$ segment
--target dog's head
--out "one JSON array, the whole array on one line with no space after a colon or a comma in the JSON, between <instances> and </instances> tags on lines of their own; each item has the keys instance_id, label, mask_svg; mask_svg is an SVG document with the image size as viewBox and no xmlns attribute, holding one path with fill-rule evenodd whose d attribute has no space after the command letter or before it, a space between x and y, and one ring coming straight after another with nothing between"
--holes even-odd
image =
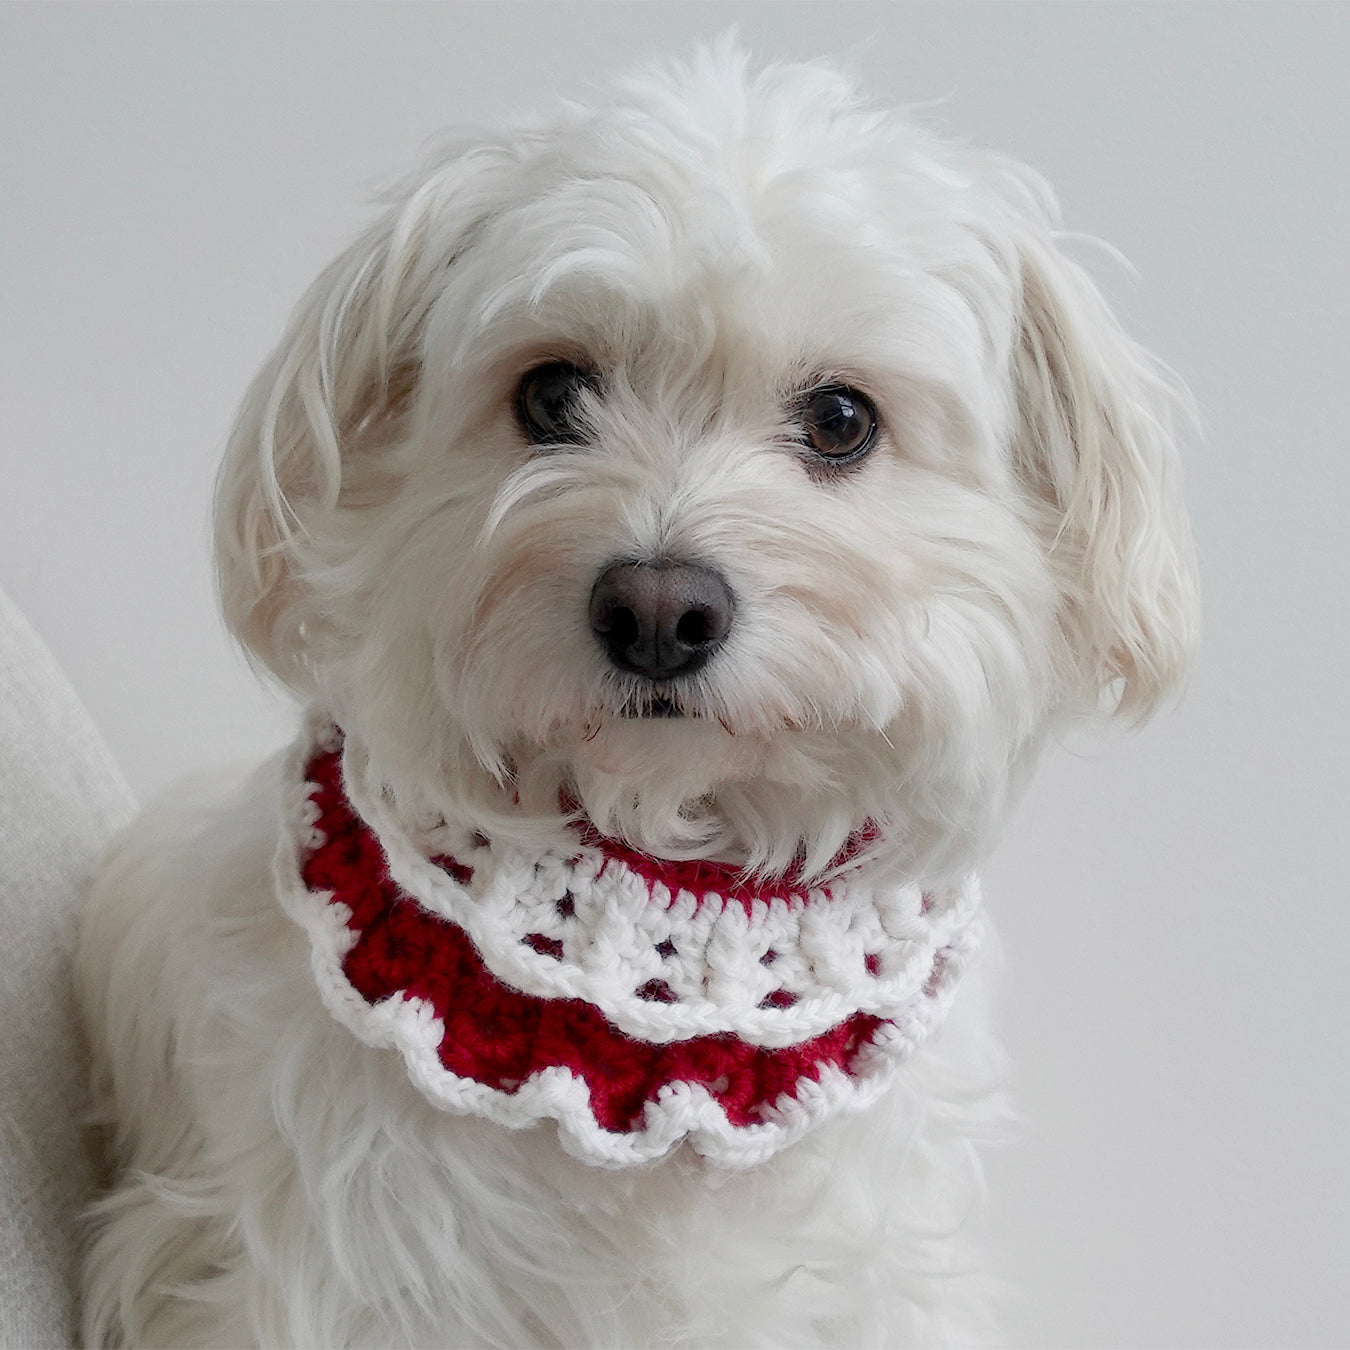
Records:
<instances>
[{"instance_id":1,"label":"dog's head","mask_svg":"<svg viewBox=\"0 0 1350 1350\"><path fill-rule=\"evenodd\" d=\"M1058 251L1049 194L1024 169L941 141L905 119L866 109L843 78L824 66L774 67L754 76L725 48L621 86L606 105L566 110L446 148L399 191L382 218L317 280L245 403L223 470L218 501L218 562L226 617L251 654L292 686L332 708L392 792L442 813L538 828L578 806L603 830L659 853L710 851L777 868L800 852L817 871L862 824L915 870L961 867L984 845L1049 716L1102 701L1133 717L1148 713L1181 679L1193 637L1194 583L1169 422L1175 395L1157 365L1122 333L1087 276Z\"/></svg>"}]
</instances>

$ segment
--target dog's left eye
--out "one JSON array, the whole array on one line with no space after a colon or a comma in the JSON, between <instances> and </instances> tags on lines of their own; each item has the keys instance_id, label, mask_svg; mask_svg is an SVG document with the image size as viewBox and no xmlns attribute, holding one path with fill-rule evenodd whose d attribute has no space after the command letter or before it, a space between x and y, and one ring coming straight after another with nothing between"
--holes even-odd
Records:
<instances>
[{"instance_id":1,"label":"dog's left eye","mask_svg":"<svg viewBox=\"0 0 1350 1350\"><path fill-rule=\"evenodd\" d=\"M521 380L516 401L517 416L525 433L536 444L578 444L583 441L585 429L581 416L580 403L584 392L595 387L594 376L569 362L553 361L529 370Z\"/></svg>"},{"instance_id":2,"label":"dog's left eye","mask_svg":"<svg viewBox=\"0 0 1350 1350\"><path fill-rule=\"evenodd\" d=\"M875 407L867 397L856 390L844 385L828 385L809 391L800 402L798 412L807 445L818 455L834 464L847 463L861 458L870 450L876 435L878 419Z\"/></svg>"}]
</instances>

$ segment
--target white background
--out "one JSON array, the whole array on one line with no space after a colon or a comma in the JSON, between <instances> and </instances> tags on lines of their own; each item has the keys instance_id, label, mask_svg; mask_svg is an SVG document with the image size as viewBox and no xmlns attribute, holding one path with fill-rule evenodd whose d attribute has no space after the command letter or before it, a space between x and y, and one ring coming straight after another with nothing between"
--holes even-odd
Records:
<instances>
[{"instance_id":1,"label":"white background","mask_svg":"<svg viewBox=\"0 0 1350 1350\"><path fill-rule=\"evenodd\" d=\"M1347 509L1350 503L1346 325L1350 325L1350 9L1341 6L451 5L436 7L6 7L0 10L0 578L61 658L138 790L148 794L191 766L269 749L285 735L286 713L232 654L212 613L206 527L210 482L235 403L305 284L366 218L370 192L438 127L575 94L648 53L678 51L734 21L760 57L852 53L872 92L891 104L940 100L943 125L1037 164L1059 187L1069 226L1112 240L1140 270L1101 275L1126 324L1184 375L1202 408L1206 430L1187 458L1208 603L1205 654L1185 704L1132 740L1050 759L985 877L1007 950L1005 1028L1028 1124L1022 1141L991 1160L992 1217L1005 1268L1026 1294L1019 1334L1026 1342L1068 1345L1313 1345L1350 1341L1350 885L1347 881Z\"/></svg>"}]
</instances>

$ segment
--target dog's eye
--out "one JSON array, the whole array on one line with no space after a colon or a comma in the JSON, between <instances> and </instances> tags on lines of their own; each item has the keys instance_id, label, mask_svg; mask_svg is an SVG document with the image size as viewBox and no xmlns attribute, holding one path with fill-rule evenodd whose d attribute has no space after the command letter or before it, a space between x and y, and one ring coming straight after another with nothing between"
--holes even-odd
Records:
<instances>
[{"instance_id":1,"label":"dog's eye","mask_svg":"<svg viewBox=\"0 0 1350 1350\"><path fill-rule=\"evenodd\" d=\"M812 390L804 396L799 406L799 415L807 445L818 455L835 464L850 462L865 455L874 441L878 423L875 407L865 395L845 385L829 385Z\"/></svg>"},{"instance_id":2,"label":"dog's eye","mask_svg":"<svg viewBox=\"0 0 1350 1350\"><path fill-rule=\"evenodd\" d=\"M534 444L579 444L584 438L584 428L579 407L583 391L595 388L595 378L570 362L553 361L529 370L521 380L516 401L517 416L525 433Z\"/></svg>"}]
</instances>

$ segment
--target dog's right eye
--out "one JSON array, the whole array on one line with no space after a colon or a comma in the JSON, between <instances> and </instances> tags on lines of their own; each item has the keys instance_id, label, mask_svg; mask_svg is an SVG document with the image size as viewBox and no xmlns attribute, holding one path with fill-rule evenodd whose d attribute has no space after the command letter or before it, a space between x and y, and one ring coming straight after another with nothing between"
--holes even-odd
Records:
<instances>
[{"instance_id":1,"label":"dog's right eye","mask_svg":"<svg viewBox=\"0 0 1350 1350\"><path fill-rule=\"evenodd\" d=\"M821 459L835 466L850 464L863 458L873 446L878 431L878 416L872 401L857 390L845 385L825 385L807 393L800 404L800 415L805 443Z\"/></svg>"},{"instance_id":2,"label":"dog's right eye","mask_svg":"<svg viewBox=\"0 0 1350 1350\"><path fill-rule=\"evenodd\" d=\"M556 444L579 444L584 440L585 428L580 407L583 392L595 389L595 377L569 362L553 361L529 370L522 378L516 398L517 416L527 437L537 445Z\"/></svg>"}]
</instances>

